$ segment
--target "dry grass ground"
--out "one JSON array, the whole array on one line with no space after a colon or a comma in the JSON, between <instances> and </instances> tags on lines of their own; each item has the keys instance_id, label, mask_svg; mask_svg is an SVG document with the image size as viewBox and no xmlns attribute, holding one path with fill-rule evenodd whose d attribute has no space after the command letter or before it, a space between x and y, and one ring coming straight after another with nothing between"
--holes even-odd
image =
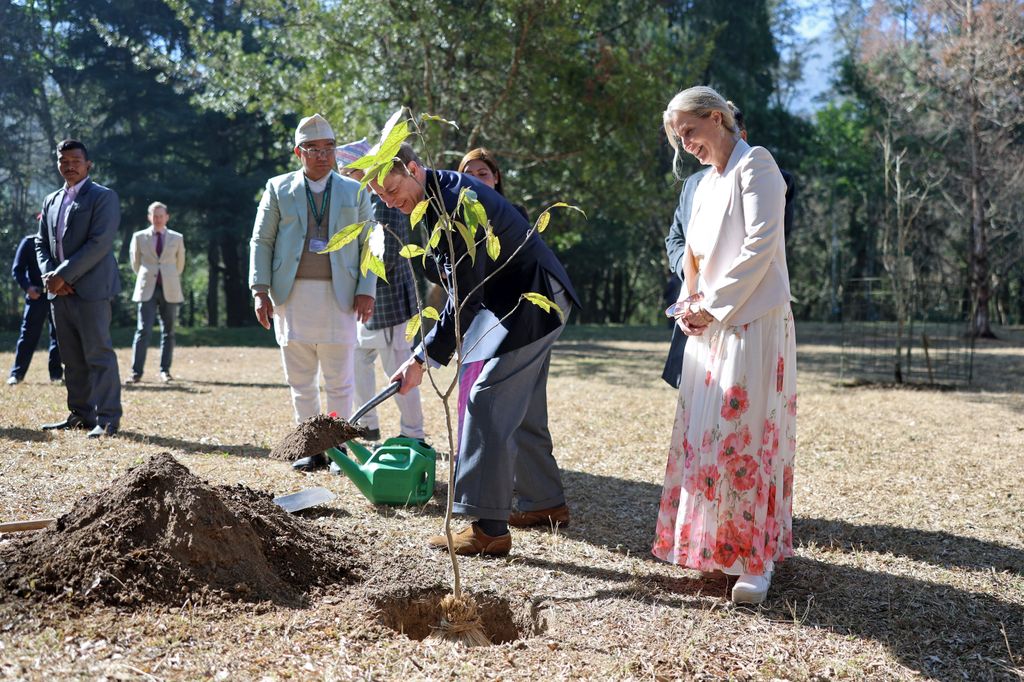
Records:
<instances>
[{"instance_id":1,"label":"dry grass ground","mask_svg":"<svg viewBox=\"0 0 1024 682\"><path fill-rule=\"evenodd\" d=\"M194 472L214 483L239 483L278 494L320 484L339 494L329 510L311 515L308 522L356 541L368 563L364 582L299 608L262 604L74 610L58 601L39 606L0 595L0 678L23 679L671 679L1024 679L1024 332L1007 330L1002 341L980 344L973 388L946 392L836 385L838 347L828 328L806 325L801 334L799 442L795 503L795 557L783 564L763 608L739 608L726 601L726 585L654 560L649 553L676 396L658 379L666 346L661 330L573 330L555 352L549 386L551 426L573 513L572 527L553 532L516 532L509 559L462 561L465 584L486 599L500 645L470 651L408 638L392 627L414 634L432 614L424 597L448 581L447 558L424 547L441 522L440 499L420 509L374 508L343 477L292 474L287 464L265 457L292 424L277 350L263 347L181 347L177 352L174 384L162 385L151 379L125 390L123 431L118 438L93 443L80 432L51 435L37 431L38 423L64 415L64 388L45 383L45 364L38 355L25 384L3 390L0 415L0 521L63 514L85 493L101 490L129 467L158 452L169 451ZM442 445L442 413L435 397L425 400L430 439ZM396 428L397 412L391 403L381 411L385 427ZM122 369L129 365L129 348L118 349ZM12 354L0 352L0 366L9 367Z\"/></svg>"}]
</instances>

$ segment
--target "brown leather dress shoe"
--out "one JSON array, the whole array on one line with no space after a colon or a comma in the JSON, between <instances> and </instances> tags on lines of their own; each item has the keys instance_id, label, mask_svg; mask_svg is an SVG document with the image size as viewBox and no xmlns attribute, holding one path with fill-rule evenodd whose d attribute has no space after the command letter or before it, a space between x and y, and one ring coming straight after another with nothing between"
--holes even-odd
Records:
<instances>
[{"instance_id":1,"label":"brown leather dress shoe","mask_svg":"<svg viewBox=\"0 0 1024 682\"><path fill-rule=\"evenodd\" d=\"M521 511L513 512L508 521L510 526L521 528L534 526L559 527L566 528L570 522L570 513L568 507L564 504L557 507L533 511Z\"/></svg>"},{"instance_id":2,"label":"brown leather dress shoe","mask_svg":"<svg viewBox=\"0 0 1024 682\"><path fill-rule=\"evenodd\" d=\"M481 555L504 556L510 552L511 546L511 533L495 537L489 536L479 529L475 522L463 530L453 534L453 546L456 554L468 556L473 555ZM447 541L444 535L431 536L429 543L430 547L447 550Z\"/></svg>"}]
</instances>

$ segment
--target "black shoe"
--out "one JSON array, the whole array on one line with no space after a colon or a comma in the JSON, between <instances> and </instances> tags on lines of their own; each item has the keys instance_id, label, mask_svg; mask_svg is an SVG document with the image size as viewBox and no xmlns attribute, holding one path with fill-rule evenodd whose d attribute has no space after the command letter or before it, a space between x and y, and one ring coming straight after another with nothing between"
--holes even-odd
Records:
<instances>
[{"instance_id":1,"label":"black shoe","mask_svg":"<svg viewBox=\"0 0 1024 682\"><path fill-rule=\"evenodd\" d=\"M72 412L64 421L40 425L42 430L84 429L91 429L95 425L86 421Z\"/></svg>"},{"instance_id":2,"label":"black shoe","mask_svg":"<svg viewBox=\"0 0 1024 682\"><path fill-rule=\"evenodd\" d=\"M329 460L324 453L318 453L314 455L296 460L292 464L293 471L304 472L312 472L328 468L329 464Z\"/></svg>"},{"instance_id":3,"label":"black shoe","mask_svg":"<svg viewBox=\"0 0 1024 682\"><path fill-rule=\"evenodd\" d=\"M401 438L416 441L422 447L426 449L433 449L425 439L421 438L417 438L400 434L398 437Z\"/></svg>"},{"instance_id":4,"label":"black shoe","mask_svg":"<svg viewBox=\"0 0 1024 682\"><path fill-rule=\"evenodd\" d=\"M107 424L105 425L96 425L87 435L88 438L97 438L114 436L118 431L118 427L113 424Z\"/></svg>"}]
</instances>

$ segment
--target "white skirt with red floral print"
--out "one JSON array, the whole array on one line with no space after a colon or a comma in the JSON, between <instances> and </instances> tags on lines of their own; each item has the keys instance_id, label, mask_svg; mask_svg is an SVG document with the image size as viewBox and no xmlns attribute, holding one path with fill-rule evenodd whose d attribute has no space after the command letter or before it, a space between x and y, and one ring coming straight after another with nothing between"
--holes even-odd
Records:
<instances>
[{"instance_id":1,"label":"white skirt with red floral print","mask_svg":"<svg viewBox=\"0 0 1024 682\"><path fill-rule=\"evenodd\" d=\"M747 574L762 575L792 553L792 507L793 471L796 446L796 350L795 329L790 308L787 304L746 325L732 328L713 321L701 336L690 337L686 344L679 395L652 553L666 561L702 571L720 570L731 575Z\"/></svg>"}]
</instances>

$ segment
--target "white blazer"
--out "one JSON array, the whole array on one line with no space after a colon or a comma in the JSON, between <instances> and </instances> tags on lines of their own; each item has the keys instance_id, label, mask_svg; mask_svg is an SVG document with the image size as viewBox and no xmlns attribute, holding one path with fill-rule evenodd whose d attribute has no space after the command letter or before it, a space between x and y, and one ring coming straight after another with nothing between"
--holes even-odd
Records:
<instances>
[{"instance_id":1,"label":"white blazer","mask_svg":"<svg viewBox=\"0 0 1024 682\"><path fill-rule=\"evenodd\" d=\"M703 307L720 322L734 326L752 322L776 307L790 302L790 289L784 242L785 182L771 154L762 147L753 147L739 139L721 175L713 168L705 175L697 189L687 233L693 229L712 230L711 247L704 256L696 288L704 294Z\"/></svg>"},{"instance_id":2,"label":"white blazer","mask_svg":"<svg viewBox=\"0 0 1024 682\"><path fill-rule=\"evenodd\" d=\"M156 252L156 238L154 230L151 225L149 228L134 233L130 245L130 257L132 268L137 275L132 300L138 302L149 301L154 294L157 281L157 274L160 274L163 293L165 300L170 303L180 303L184 301L180 278L185 266L185 248L182 234L169 229L165 229L163 249L159 257Z\"/></svg>"}]
</instances>

